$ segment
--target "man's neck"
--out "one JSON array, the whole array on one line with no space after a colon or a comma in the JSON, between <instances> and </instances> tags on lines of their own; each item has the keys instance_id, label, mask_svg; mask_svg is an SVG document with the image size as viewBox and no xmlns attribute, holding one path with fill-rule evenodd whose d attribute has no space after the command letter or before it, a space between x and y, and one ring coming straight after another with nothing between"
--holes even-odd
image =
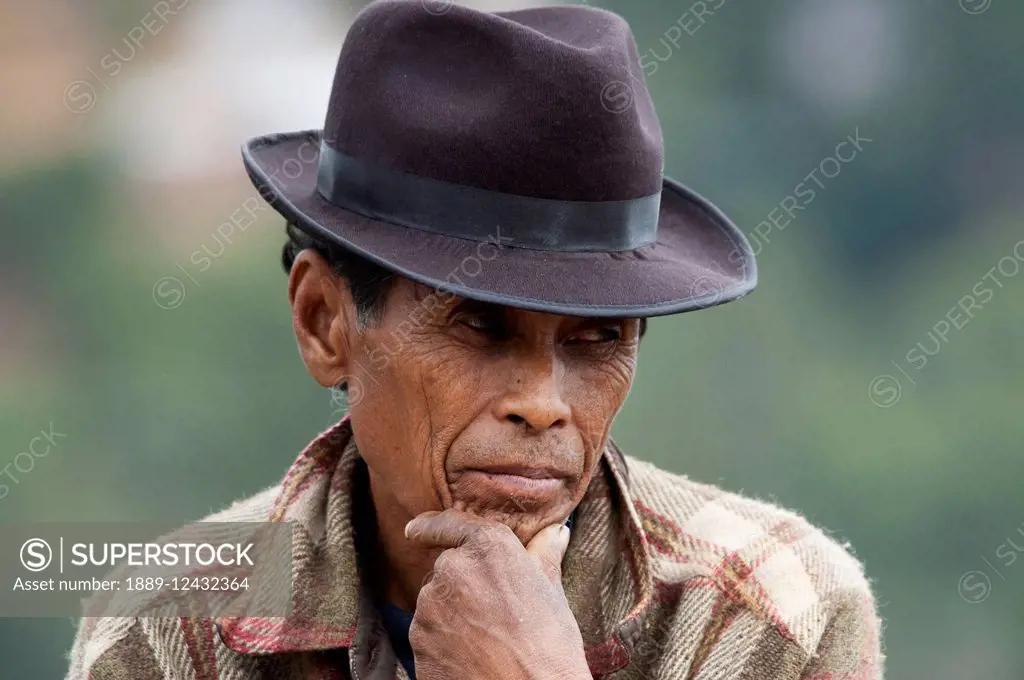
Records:
<instances>
[{"instance_id":1,"label":"man's neck","mask_svg":"<svg viewBox=\"0 0 1024 680\"><path fill-rule=\"evenodd\" d=\"M440 551L435 549L427 550L413 546L404 536L405 526L413 517L403 510L399 503L374 476L373 472L369 470L370 494L366 500L372 503L376 521L375 540L364 546L371 553L365 556L368 569L367 577L374 597L391 603L409 612L414 611L419 591L430 572Z\"/></svg>"}]
</instances>

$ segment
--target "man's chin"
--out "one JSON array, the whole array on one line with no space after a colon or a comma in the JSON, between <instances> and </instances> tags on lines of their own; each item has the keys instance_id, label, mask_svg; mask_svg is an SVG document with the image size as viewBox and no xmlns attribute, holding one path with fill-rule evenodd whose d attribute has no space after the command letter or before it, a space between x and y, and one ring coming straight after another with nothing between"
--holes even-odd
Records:
<instances>
[{"instance_id":1,"label":"man's chin","mask_svg":"<svg viewBox=\"0 0 1024 680\"><path fill-rule=\"evenodd\" d=\"M531 511L521 507L521 499L481 503L473 499L463 500L456 496L453 507L485 519L500 523L509 527L525 546L540 530L552 524L563 522L571 509L559 510L560 503L553 507L537 507Z\"/></svg>"},{"instance_id":2,"label":"man's chin","mask_svg":"<svg viewBox=\"0 0 1024 680\"><path fill-rule=\"evenodd\" d=\"M552 520L545 516L519 513L503 513L495 511L485 511L481 513L474 513L482 517L508 526L524 546L530 542L536 534L548 525L562 521L557 519Z\"/></svg>"}]
</instances>

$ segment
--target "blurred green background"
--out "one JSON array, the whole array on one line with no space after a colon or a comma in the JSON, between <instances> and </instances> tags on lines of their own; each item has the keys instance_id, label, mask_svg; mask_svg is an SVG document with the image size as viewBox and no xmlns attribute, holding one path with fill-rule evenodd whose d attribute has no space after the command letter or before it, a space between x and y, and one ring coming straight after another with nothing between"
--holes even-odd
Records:
<instances>
[{"instance_id":1,"label":"blurred green background","mask_svg":"<svg viewBox=\"0 0 1024 680\"><path fill-rule=\"evenodd\" d=\"M788 0L680 2L610 0L596 4L623 14L632 24L666 139L666 172L716 201L748 233L759 255L760 287L751 297L723 308L652 321L635 385L613 433L629 452L666 468L796 509L852 546L873 580L885 625L888 678L1019 678L1024 667L1024 565L1015 546L1023 546L1024 280L1024 191L1024 5L1006 0ZM279 254L284 225L268 212L227 241L216 231L253 192L242 170L237 146L252 134L320 126L338 49L358 2L173 0L160 17L142 0L74 2L0 4L0 468L17 477L0 500L0 522L75 520L192 520L275 482L305 443L340 415L329 394L309 380L295 351ZM72 619L4 619L0 621L0 678L62 678L75 623ZM62 436L46 457L17 459L35 435L49 429ZM838 143L859 132L861 149L849 161L834 161ZM800 203L791 220L778 205L791 195ZM978 303L969 317L955 309L968 294Z\"/></svg>"}]
</instances>

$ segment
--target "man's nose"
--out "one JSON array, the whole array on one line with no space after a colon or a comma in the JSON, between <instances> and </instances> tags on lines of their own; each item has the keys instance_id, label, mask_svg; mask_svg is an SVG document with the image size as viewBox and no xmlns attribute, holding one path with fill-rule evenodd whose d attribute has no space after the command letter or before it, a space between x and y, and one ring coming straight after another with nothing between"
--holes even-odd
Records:
<instances>
[{"instance_id":1,"label":"man's nose","mask_svg":"<svg viewBox=\"0 0 1024 680\"><path fill-rule=\"evenodd\" d=\"M524 423L531 431L542 431L547 429L566 425L571 418L571 409L562 396L560 386L560 367L556 359L549 357L542 360L536 360L522 363L506 393L496 404L496 417L500 420L507 420L517 424Z\"/></svg>"}]
</instances>

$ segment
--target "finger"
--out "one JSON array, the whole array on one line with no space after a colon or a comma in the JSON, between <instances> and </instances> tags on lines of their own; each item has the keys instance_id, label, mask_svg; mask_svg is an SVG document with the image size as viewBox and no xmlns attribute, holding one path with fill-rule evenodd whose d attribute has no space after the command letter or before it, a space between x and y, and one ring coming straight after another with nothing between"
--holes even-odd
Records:
<instances>
[{"instance_id":1,"label":"finger","mask_svg":"<svg viewBox=\"0 0 1024 680\"><path fill-rule=\"evenodd\" d=\"M429 512L421 514L409 522L405 528L406 538L425 546L445 549L459 547L482 535L485 530L508 530L503 524L465 512L453 509L448 509L441 512Z\"/></svg>"},{"instance_id":2,"label":"finger","mask_svg":"<svg viewBox=\"0 0 1024 680\"><path fill-rule=\"evenodd\" d=\"M561 565L570 539L570 530L563 524L555 524L549 526L537 533L526 546L527 552L538 560L545 573L554 584L561 585Z\"/></svg>"}]
</instances>

